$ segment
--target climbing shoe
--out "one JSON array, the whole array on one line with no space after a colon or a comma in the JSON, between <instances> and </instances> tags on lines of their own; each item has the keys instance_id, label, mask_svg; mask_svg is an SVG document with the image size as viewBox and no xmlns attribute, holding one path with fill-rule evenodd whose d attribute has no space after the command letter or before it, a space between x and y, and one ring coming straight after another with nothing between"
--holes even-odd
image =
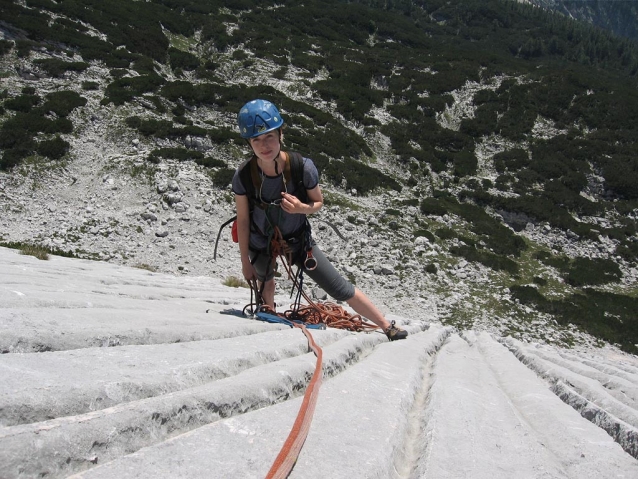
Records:
<instances>
[{"instance_id":1,"label":"climbing shoe","mask_svg":"<svg viewBox=\"0 0 638 479\"><path fill-rule=\"evenodd\" d=\"M386 335L390 341L404 339L408 336L408 332L397 326L396 325L393 319L389 328L385 329L384 331Z\"/></svg>"}]
</instances>

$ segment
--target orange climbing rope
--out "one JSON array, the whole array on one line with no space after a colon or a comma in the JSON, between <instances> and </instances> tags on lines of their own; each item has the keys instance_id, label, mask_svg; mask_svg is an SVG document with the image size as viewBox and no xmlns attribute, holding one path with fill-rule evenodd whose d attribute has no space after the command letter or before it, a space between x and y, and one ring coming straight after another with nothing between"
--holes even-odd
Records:
<instances>
[{"instance_id":1,"label":"orange climbing rope","mask_svg":"<svg viewBox=\"0 0 638 479\"><path fill-rule=\"evenodd\" d=\"M315 371L304 395L303 401L294 424L286 440L267 475L265 479L283 479L287 478L295 464L308 434L310 427L317 400L322 378L322 350L315 342L312 336L305 326L295 324L295 327L301 328L317 358L315 367Z\"/></svg>"}]
</instances>

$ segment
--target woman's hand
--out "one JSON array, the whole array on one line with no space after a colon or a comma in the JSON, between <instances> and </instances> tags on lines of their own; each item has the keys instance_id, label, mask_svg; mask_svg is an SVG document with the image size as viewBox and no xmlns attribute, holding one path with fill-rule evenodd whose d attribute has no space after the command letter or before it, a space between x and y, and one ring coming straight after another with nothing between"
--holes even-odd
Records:
<instances>
[{"instance_id":1,"label":"woman's hand","mask_svg":"<svg viewBox=\"0 0 638 479\"><path fill-rule=\"evenodd\" d=\"M298 198L291 194L282 191L282 198L281 207L286 213L295 214L299 214L306 213L307 205L299 200Z\"/></svg>"},{"instance_id":2,"label":"woman's hand","mask_svg":"<svg viewBox=\"0 0 638 479\"><path fill-rule=\"evenodd\" d=\"M246 261L242 260L242 273L246 281L256 280L257 278L256 270L255 270L254 266L248 258Z\"/></svg>"}]
</instances>

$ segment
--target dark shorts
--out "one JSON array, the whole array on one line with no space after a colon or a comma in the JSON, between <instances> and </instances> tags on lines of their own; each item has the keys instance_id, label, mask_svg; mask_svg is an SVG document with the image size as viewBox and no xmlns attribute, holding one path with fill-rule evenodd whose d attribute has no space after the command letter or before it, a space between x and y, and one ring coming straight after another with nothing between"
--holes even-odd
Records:
<instances>
[{"instance_id":1,"label":"dark shorts","mask_svg":"<svg viewBox=\"0 0 638 479\"><path fill-rule=\"evenodd\" d=\"M346 301L352 298L355 293L355 287L340 274L315 243L312 250L313 257L317 262L317 266L314 270L310 271L303 268L303 262L305 259L305 253L298 254L294 265L302 268L303 272L308 276L329 295L338 301ZM258 278L261 282L270 280L274 277L276 266L267 253L251 251L250 256L257 273Z\"/></svg>"}]
</instances>

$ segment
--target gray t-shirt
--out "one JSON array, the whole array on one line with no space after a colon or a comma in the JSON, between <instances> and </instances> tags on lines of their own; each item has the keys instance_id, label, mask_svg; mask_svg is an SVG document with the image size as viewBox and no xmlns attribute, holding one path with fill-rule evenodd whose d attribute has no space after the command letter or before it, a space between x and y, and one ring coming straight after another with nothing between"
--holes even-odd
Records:
<instances>
[{"instance_id":1,"label":"gray t-shirt","mask_svg":"<svg viewBox=\"0 0 638 479\"><path fill-rule=\"evenodd\" d=\"M267 247L270 225L278 226L284 238L287 238L304 226L307 215L299 214L291 214L284 212L280 206L269 204L264 210L256 205L252 215L253 219L251 227L250 244L253 249L261 250ZM266 176L259 168L259 172L262 177L261 191L256 192L263 202L268 203L281 199L281 192L295 193L295 186L291 180L284 187L284 177L283 173L277 176ZM319 182L318 172L312 160L303 157L303 184L307 191L315 188ZM238 167L232 181L232 191L237 195L246 195L247 191L241 181Z\"/></svg>"}]
</instances>

